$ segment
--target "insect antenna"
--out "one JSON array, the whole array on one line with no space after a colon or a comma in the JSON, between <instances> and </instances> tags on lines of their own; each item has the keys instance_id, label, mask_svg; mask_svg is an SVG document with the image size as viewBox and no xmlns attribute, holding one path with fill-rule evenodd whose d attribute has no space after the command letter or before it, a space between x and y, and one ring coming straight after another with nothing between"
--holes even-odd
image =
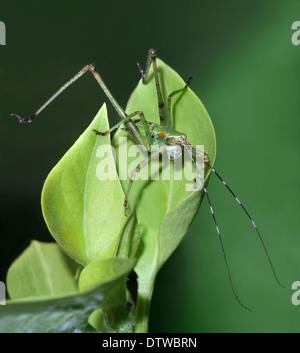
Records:
<instances>
[{"instance_id":1,"label":"insect antenna","mask_svg":"<svg viewBox=\"0 0 300 353\"><path fill-rule=\"evenodd\" d=\"M208 165L211 170L226 187L235 199L237 202L242 208L244 212L250 220L260 240L268 260L272 270L274 276L277 282L281 287L285 288L285 286L280 282L278 278L272 262L269 254L267 250L266 246L258 229L253 219L250 215L249 213L241 202L232 190L223 179L210 164L206 162L207 166Z\"/></svg>"},{"instance_id":2,"label":"insect antenna","mask_svg":"<svg viewBox=\"0 0 300 353\"><path fill-rule=\"evenodd\" d=\"M253 310L249 308L244 305L240 300L234 289L233 283L229 266L226 255L225 250L220 232L216 219L212 206L208 192L205 186L204 181L196 164L194 160L191 152L188 145L182 144L181 146L186 150L195 168L203 187L204 192L208 202L213 219L220 243L225 263L230 283L232 291L236 299L241 306L245 309L251 312Z\"/></svg>"}]
</instances>

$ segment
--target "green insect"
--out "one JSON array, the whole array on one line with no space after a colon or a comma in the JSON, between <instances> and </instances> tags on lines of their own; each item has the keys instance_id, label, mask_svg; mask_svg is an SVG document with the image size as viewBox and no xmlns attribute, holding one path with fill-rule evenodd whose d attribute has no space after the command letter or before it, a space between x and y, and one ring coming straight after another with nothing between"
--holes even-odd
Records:
<instances>
[{"instance_id":1,"label":"green insect","mask_svg":"<svg viewBox=\"0 0 300 353\"><path fill-rule=\"evenodd\" d=\"M109 134L114 130L123 125L131 138L139 145L143 145L146 149L148 153L148 157L138 164L131 173L129 181L129 185L124 200L124 210L126 217L128 212L128 196L136 175L136 173L156 159L165 151L171 161L180 158L184 150L187 152L196 170L197 178L195 181L195 190L199 185L199 181L207 199L221 246L232 290L235 297L241 306L248 310L252 311L241 303L234 289L230 271L221 236L214 212L212 206L203 178L195 161L197 156L201 158L205 171L208 167L225 186L233 196L250 220L261 242L271 267L276 280L280 286L284 287L279 281L267 250L259 231L254 221L248 212L232 190L211 165L210 166L209 157L205 152L201 152L197 150L188 142L186 134L172 129L171 124L171 111L172 97L177 94L186 91L190 83L191 77L186 83L184 87L169 94L166 102L164 102L160 86L156 58L156 51L153 49L149 49L145 70L138 66L144 84L148 82L149 70L152 63L156 88L157 100L160 121L160 125L147 121L142 111L136 111L128 115L126 113L117 102L110 92L93 64L87 65L65 84L38 109L34 114L27 118L22 118L18 115L14 113L10 115L17 117L20 123L30 123L58 96L67 88L78 79L87 72L90 71L101 87L112 104L121 119L121 121L107 131L103 132L93 130L98 135L105 135ZM160 148L156 151L151 153L151 146L156 146Z\"/></svg>"}]
</instances>

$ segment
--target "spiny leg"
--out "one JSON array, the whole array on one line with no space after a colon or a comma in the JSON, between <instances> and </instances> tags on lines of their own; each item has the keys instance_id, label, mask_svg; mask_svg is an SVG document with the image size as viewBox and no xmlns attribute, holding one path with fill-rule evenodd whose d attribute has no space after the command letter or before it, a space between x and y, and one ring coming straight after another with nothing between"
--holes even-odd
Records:
<instances>
[{"instance_id":1,"label":"spiny leg","mask_svg":"<svg viewBox=\"0 0 300 353\"><path fill-rule=\"evenodd\" d=\"M281 287L285 288L285 286L281 284L281 283L278 278L272 262L269 254L266 247L261 235L253 219L248 212L244 206L232 190L227 184L216 171L213 167L210 166L208 162L207 163L211 170L226 187L231 194L232 194L236 201L242 208L245 213L251 222L260 240L268 260L272 270L274 276L277 282Z\"/></svg>"},{"instance_id":2,"label":"spiny leg","mask_svg":"<svg viewBox=\"0 0 300 353\"><path fill-rule=\"evenodd\" d=\"M197 157L200 157L202 161L201 170L204 174L205 172L205 171L209 165L209 161L210 161L209 157L207 153L203 151L199 151L194 148L191 146L192 155L195 156L197 163ZM197 178L198 180L197 176L194 181L195 181L195 186L194 184L195 190L199 185L197 182Z\"/></svg>"},{"instance_id":3,"label":"spiny leg","mask_svg":"<svg viewBox=\"0 0 300 353\"><path fill-rule=\"evenodd\" d=\"M157 97L158 101L158 105L160 120L160 125L165 126L170 128L170 122L168 118L167 112L165 108L165 104L162 96L158 75L158 71L156 61L156 52L153 48L148 51L148 54L145 71L141 69L141 68L138 62L138 67L141 74L142 75L143 83L146 84L148 80L149 69L152 62L154 74L156 87Z\"/></svg>"},{"instance_id":4,"label":"spiny leg","mask_svg":"<svg viewBox=\"0 0 300 353\"><path fill-rule=\"evenodd\" d=\"M194 165L200 180L203 186L203 189L208 202L215 226L218 236L222 251L230 283L232 291L236 299L240 305L244 308L249 311L253 311L252 310L244 305L240 300L234 289L233 283L229 266L222 239L218 225L216 219L214 211L212 207L212 206L208 192L205 186L204 181L197 166L195 161L194 160L191 152L188 145L182 144L181 146L186 150L190 157Z\"/></svg>"},{"instance_id":5,"label":"spiny leg","mask_svg":"<svg viewBox=\"0 0 300 353\"><path fill-rule=\"evenodd\" d=\"M204 172L209 165L210 160L208 154L206 152L202 151L200 151L191 146L192 156L193 154L196 158L196 162L197 161L197 157L201 157L199 158L202 160L203 168Z\"/></svg>"},{"instance_id":6,"label":"spiny leg","mask_svg":"<svg viewBox=\"0 0 300 353\"><path fill-rule=\"evenodd\" d=\"M143 136L140 132L136 137L135 140L137 144L144 144L147 149L148 152L150 152L152 142L151 135L148 124L142 111L137 111L133 113L132 113L108 130L104 132L101 132L95 129L92 130L97 134L95 135L100 135L102 136L110 134L111 132L117 128L122 124L130 121L133 122L132 119L134 116L139 115L144 127L146 138L146 146L145 144L141 142L140 138L143 138Z\"/></svg>"},{"instance_id":7,"label":"spiny leg","mask_svg":"<svg viewBox=\"0 0 300 353\"><path fill-rule=\"evenodd\" d=\"M89 64L91 65L87 65L68 81L40 107L34 114L27 118L23 118L16 114L12 112L11 116L16 116L19 120L20 123L31 123L35 117L36 117L65 90L87 72L91 72L101 87L115 109L122 120L126 119L127 115L126 113L118 103L115 99L110 92L93 64ZM125 122L126 127L130 134L136 142L142 144L147 148L147 140L141 135L139 130L133 121L129 120L130 121Z\"/></svg>"},{"instance_id":8,"label":"spiny leg","mask_svg":"<svg viewBox=\"0 0 300 353\"><path fill-rule=\"evenodd\" d=\"M148 76L151 63L152 62L151 57L151 53L152 51L156 52L155 51L154 49L149 49L147 54L147 58L146 63L145 70L142 69L139 63L137 63L138 68L140 73L141 74L143 83L146 84L148 80Z\"/></svg>"},{"instance_id":9,"label":"spiny leg","mask_svg":"<svg viewBox=\"0 0 300 353\"><path fill-rule=\"evenodd\" d=\"M129 183L128 187L124 200L124 210L125 216L127 216L128 204L128 199L129 193L133 183L136 176L136 173L146 166L151 162L157 158L164 152L165 148L166 147L163 147L158 150L153 152L145 159L138 164L138 165L132 172L129 179Z\"/></svg>"},{"instance_id":10,"label":"spiny leg","mask_svg":"<svg viewBox=\"0 0 300 353\"><path fill-rule=\"evenodd\" d=\"M210 166L209 163L210 160L208 154L206 152L197 150L191 146L192 152L192 154L196 156L196 157L199 156L202 160L204 165L204 169L206 169L208 165L209 166Z\"/></svg>"}]
</instances>

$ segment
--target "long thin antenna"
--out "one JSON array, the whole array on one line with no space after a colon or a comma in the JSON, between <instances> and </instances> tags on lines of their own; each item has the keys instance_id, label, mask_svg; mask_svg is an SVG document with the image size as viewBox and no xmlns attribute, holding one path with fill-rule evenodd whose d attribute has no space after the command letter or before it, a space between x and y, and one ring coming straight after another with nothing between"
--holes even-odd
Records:
<instances>
[{"instance_id":1,"label":"long thin antenna","mask_svg":"<svg viewBox=\"0 0 300 353\"><path fill-rule=\"evenodd\" d=\"M269 254L266 247L261 235L253 219L248 212L241 202L237 197L230 187L227 184L209 163L205 162L210 168L211 170L219 179L226 187L233 196L237 202L242 208L243 210L250 220L253 226L256 231L259 238L264 249L265 253L267 257L272 270L274 276L277 282L281 287L285 288L285 286L280 282L278 278L272 262Z\"/></svg>"},{"instance_id":2,"label":"long thin antenna","mask_svg":"<svg viewBox=\"0 0 300 353\"><path fill-rule=\"evenodd\" d=\"M214 222L215 226L218 236L222 250L223 255L227 270L229 279L230 281L231 288L234 295L239 304L244 308L252 313L252 309L249 308L244 305L240 300L235 291L232 280L228 262L223 243L222 239L216 219L212 206L209 196L202 177L201 176L200 172L192 156L192 154L190 150L189 151L189 146L182 144L181 146L187 151L193 163L203 186L203 189L205 193L210 209Z\"/></svg>"}]
</instances>

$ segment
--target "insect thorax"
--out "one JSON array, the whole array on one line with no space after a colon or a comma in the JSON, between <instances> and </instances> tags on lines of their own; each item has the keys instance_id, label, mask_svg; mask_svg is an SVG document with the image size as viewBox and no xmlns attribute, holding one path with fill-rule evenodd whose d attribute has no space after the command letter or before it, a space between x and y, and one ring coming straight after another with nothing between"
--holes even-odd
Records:
<instances>
[{"instance_id":1,"label":"insect thorax","mask_svg":"<svg viewBox=\"0 0 300 353\"><path fill-rule=\"evenodd\" d=\"M153 146L166 146L167 157L171 160L179 159L182 155L182 150L181 146L177 144L171 145L166 145L167 137L174 137L175 140L180 139L181 135L179 132L170 129L151 122L147 121L149 128L149 133L150 131ZM142 134L145 135L145 130L143 125L140 119L133 119L133 120Z\"/></svg>"}]
</instances>

